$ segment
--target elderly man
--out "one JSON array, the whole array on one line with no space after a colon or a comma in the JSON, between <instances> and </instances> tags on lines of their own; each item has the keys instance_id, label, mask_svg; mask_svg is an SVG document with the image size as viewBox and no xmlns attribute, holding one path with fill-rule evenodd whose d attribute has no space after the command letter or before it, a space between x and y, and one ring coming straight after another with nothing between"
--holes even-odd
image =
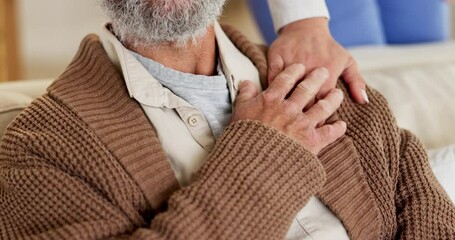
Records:
<instances>
[{"instance_id":1,"label":"elderly man","mask_svg":"<svg viewBox=\"0 0 455 240\"><path fill-rule=\"evenodd\" d=\"M102 6L112 21L103 27L100 37L91 34L85 38L71 64L42 97L25 110L8 128L0 148L0 236L5 239L266 239L455 239L455 208L432 174L425 152L420 142L410 133L397 127L384 99L374 90L368 89L370 105L355 104L346 94L345 87L339 83L338 90L328 78L327 70L319 68L306 76L303 65L290 65L278 74L267 87L267 64L265 53L230 27L221 28L217 22L225 0L164 1L160 0L102 0Z\"/></svg>"}]
</instances>

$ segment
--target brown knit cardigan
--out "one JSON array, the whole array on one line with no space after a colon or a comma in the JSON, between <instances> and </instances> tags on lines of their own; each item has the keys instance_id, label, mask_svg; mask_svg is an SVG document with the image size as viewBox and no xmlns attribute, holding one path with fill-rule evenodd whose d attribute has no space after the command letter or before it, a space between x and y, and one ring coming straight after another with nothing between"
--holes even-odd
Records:
<instances>
[{"instance_id":1,"label":"brown knit cardigan","mask_svg":"<svg viewBox=\"0 0 455 240\"><path fill-rule=\"evenodd\" d=\"M252 121L240 121L227 127L192 184L184 189L179 187L155 131L137 102L128 95L122 76L110 61L97 36L89 35L82 41L79 51L67 69L49 88L47 94L35 101L9 126L0 145L0 239L104 239L121 238L144 239L282 239L287 231L293 218L312 195L316 194L341 220L352 239L455 239L455 208L433 175L423 145L409 132L398 128L384 98L374 90L367 89L372 102L366 106L354 104L348 96L335 116L347 122L348 128L346 135L325 149L316 157L289 138L274 129ZM255 63L265 80L266 58L263 52L234 30L225 28L232 41Z\"/></svg>"}]
</instances>

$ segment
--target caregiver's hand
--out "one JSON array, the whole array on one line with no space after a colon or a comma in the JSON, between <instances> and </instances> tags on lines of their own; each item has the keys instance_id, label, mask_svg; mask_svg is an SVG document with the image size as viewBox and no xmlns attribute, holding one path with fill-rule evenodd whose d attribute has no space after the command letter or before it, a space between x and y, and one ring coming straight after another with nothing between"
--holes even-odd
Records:
<instances>
[{"instance_id":1,"label":"caregiver's hand","mask_svg":"<svg viewBox=\"0 0 455 240\"><path fill-rule=\"evenodd\" d=\"M328 20L325 18L312 18L291 23L282 28L276 41L271 45L268 55L269 70L268 77L269 85L277 75L281 72L288 66L295 63L300 63L305 65L307 74L318 67L326 67L329 71L329 79L320 90L317 97L322 98L336 86L337 79L341 76L344 81L348 84L351 95L356 102L363 103L368 103L368 98L365 89L366 85L360 73L356 62L348 52L332 38L328 25Z\"/></svg>"}]
</instances>

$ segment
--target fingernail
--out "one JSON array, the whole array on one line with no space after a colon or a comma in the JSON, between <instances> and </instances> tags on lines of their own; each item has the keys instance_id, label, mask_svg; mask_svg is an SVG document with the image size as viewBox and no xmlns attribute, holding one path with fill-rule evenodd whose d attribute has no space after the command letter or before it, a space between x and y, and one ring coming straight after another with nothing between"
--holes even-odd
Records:
<instances>
[{"instance_id":1,"label":"fingernail","mask_svg":"<svg viewBox=\"0 0 455 240\"><path fill-rule=\"evenodd\" d=\"M295 64L300 68L305 69L305 65L300 63L299 64Z\"/></svg>"},{"instance_id":2,"label":"fingernail","mask_svg":"<svg viewBox=\"0 0 455 240\"><path fill-rule=\"evenodd\" d=\"M317 73L319 76L320 77L324 79L328 78L329 77L329 73L327 69L325 68L318 68Z\"/></svg>"},{"instance_id":3,"label":"fingernail","mask_svg":"<svg viewBox=\"0 0 455 240\"><path fill-rule=\"evenodd\" d=\"M331 90L335 93L336 93L338 98L342 100L344 99L344 93L339 89L333 89L335 90Z\"/></svg>"},{"instance_id":4,"label":"fingernail","mask_svg":"<svg viewBox=\"0 0 455 240\"><path fill-rule=\"evenodd\" d=\"M367 94L366 91L367 90L362 90L361 93L362 96L365 102L365 103L369 103L369 99Z\"/></svg>"},{"instance_id":5,"label":"fingernail","mask_svg":"<svg viewBox=\"0 0 455 240\"><path fill-rule=\"evenodd\" d=\"M343 121L341 122L343 123L341 123L344 129L345 128L346 130L347 126L347 123Z\"/></svg>"}]
</instances>

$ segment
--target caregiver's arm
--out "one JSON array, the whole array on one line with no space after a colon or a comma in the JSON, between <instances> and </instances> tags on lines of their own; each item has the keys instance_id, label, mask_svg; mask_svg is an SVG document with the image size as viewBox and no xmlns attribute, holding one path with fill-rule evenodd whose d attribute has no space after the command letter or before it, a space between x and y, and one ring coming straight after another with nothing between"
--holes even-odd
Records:
<instances>
[{"instance_id":1,"label":"caregiver's arm","mask_svg":"<svg viewBox=\"0 0 455 240\"><path fill-rule=\"evenodd\" d=\"M335 87L337 79L341 76L344 81L349 85L351 95L358 103L368 103L368 98L365 91L365 83L359 72L356 62L346 50L334 40L330 33L328 25L329 14L324 0L269 0L270 9L274 22L275 28L278 33L278 37L271 46L268 54L269 72L269 83L280 72L287 66L294 63L300 63L304 64L309 72L318 67L324 67L328 69L330 73L330 77L327 83L321 90L319 98Z\"/></svg>"}]
</instances>

